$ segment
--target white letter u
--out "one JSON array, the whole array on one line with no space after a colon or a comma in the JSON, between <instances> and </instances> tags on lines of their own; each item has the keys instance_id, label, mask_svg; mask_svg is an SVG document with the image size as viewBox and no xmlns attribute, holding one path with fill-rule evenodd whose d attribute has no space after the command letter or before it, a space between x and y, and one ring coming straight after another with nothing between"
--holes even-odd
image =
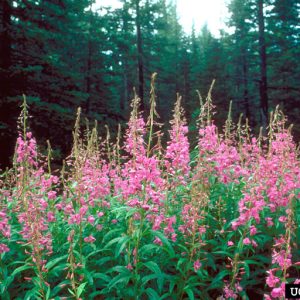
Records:
<instances>
[{"instance_id":1,"label":"white letter u","mask_svg":"<svg viewBox=\"0 0 300 300\"><path fill-rule=\"evenodd\" d=\"M291 295L293 296L297 296L298 287L297 289L295 286L295 288L291 288ZM295 289L296 292L294 294L293 291Z\"/></svg>"}]
</instances>

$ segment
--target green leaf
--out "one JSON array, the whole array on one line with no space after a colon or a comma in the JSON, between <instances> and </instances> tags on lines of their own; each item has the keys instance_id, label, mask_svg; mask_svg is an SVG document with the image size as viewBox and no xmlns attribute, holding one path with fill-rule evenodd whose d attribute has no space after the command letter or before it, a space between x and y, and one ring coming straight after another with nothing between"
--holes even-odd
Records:
<instances>
[{"instance_id":1,"label":"green leaf","mask_svg":"<svg viewBox=\"0 0 300 300\"><path fill-rule=\"evenodd\" d=\"M116 228L118 229L110 230L103 238L103 243L106 244L106 242L112 238L112 237L116 235L116 236L120 236L120 232L122 232L122 229L120 228Z\"/></svg>"},{"instance_id":2,"label":"green leaf","mask_svg":"<svg viewBox=\"0 0 300 300\"><path fill-rule=\"evenodd\" d=\"M146 291L147 296L148 294L149 299L153 300L160 299L160 297L155 290L151 288L147 288Z\"/></svg>"},{"instance_id":3,"label":"green leaf","mask_svg":"<svg viewBox=\"0 0 300 300\"><path fill-rule=\"evenodd\" d=\"M142 255L151 254L155 251L152 250L158 250L159 248L159 246L155 244L148 244L143 246L139 249L139 253L142 257Z\"/></svg>"},{"instance_id":4,"label":"green leaf","mask_svg":"<svg viewBox=\"0 0 300 300\"><path fill-rule=\"evenodd\" d=\"M75 293L69 288L68 289L69 293L75 297L76 297Z\"/></svg>"},{"instance_id":5,"label":"green leaf","mask_svg":"<svg viewBox=\"0 0 300 300\"><path fill-rule=\"evenodd\" d=\"M114 286L118 284L123 283L126 285L127 285L132 276L132 274L130 273L122 273L120 274L110 281L109 285L108 286L109 289L111 290Z\"/></svg>"},{"instance_id":6,"label":"green leaf","mask_svg":"<svg viewBox=\"0 0 300 300\"><path fill-rule=\"evenodd\" d=\"M81 284L80 285L77 289L77 290L76 294L78 298L79 298L84 290L85 286L86 286L87 282L85 282Z\"/></svg>"},{"instance_id":7,"label":"green leaf","mask_svg":"<svg viewBox=\"0 0 300 300\"><path fill-rule=\"evenodd\" d=\"M93 278L97 279L101 279L106 282L110 282L111 278L110 276L109 278L109 276L102 273L96 273L92 275L93 277Z\"/></svg>"},{"instance_id":8,"label":"green leaf","mask_svg":"<svg viewBox=\"0 0 300 300\"><path fill-rule=\"evenodd\" d=\"M111 260L113 260L113 258L109 256L108 257L104 257L100 259L95 262L95 265L100 266Z\"/></svg>"},{"instance_id":9,"label":"green leaf","mask_svg":"<svg viewBox=\"0 0 300 300\"><path fill-rule=\"evenodd\" d=\"M14 278L14 276L7 276L4 281L0 284L1 290L0 289L1 293L2 295L6 289L7 291L7 289L12 282L13 282Z\"/></svg>"},{"instance_id":10,"label":"green leaf","mask_svg":"<svg viewBox=\"0 0 300 300\"><path fill-rule=\"evenodd\" d=\"M51 297L50 296L51 291L50 286L47 286L46 300L47 300Z\"/></svg>"},{"instance_id":11,"label":"green leaf","mask_svg":"<svg viewBox=\"0 0 300 300\"><path fill-rule=\"evenodd\" d=\"M226 251L215 251L211 253L216 254L224 255L224 256L232 258L232 254Z\"/></svg>"},{"instance_id":12,"label":"green leaf","mask_svg":"<svg viewBox=\"0 0 300 300\"><path fill-rule=\"evenodd\" d=\"M148 281L160 278L160 275L158 274L149 274L151 275L143 276L142 281L143 285L145 285Z\"/></svg>"},{"instance_id":13,"label":"green leaf","mask_svg":"<svg viewBox=\"0 0 300 300\"><path fill-rule=\"evenodd\" d=\"M126 246L126 245L130 240L131 238L129 236L125 236L125 237L120 238L116 247L115 252L115 257L118 257Z\"/></svg>"},{"instance_id":14,"label":"green leaf","mask_svg":"<svg viewBox=\"0 0 300 300\"><path fill-rule=\"evenodd\" d=\"M84 277L85 278L87 279L89 285L92 286L94 285L93 276L90 271L86 268L85 268L81 271L83 271Z\"/></svg>"},{"instance_id":15,"label":"green leaf","mask_svg":"<svg viewBox=\"0 0 300 300\"><path fill-rule=\"evenodd\" d=\"M51 298L55 297L64 287L70 284L70 281L69 280L65 280L61 282L52 289L51 294Z\"/></svg>"},{"instance_id":16,"label":"green leaf","mask_svg":"<svg viewBox=\"0 0 300 300\"><path fill-rule=\"evenodd\" d=\"M99 249L94 251L93 251L86 256L86 260L87 260L92 256L105 251L107 250L103 249Z\"/></svg>"},{"instance_id":17,"label":"green leaf","mask_svg":"<svg viewBox=\"0 0 300 300\"><path fill-rule=\"evenodd\" d=\"M24 266L19 267L15 269L11 275L12 276L14 277L15 276L19 273L21 273L21 272L29 269L33 269L33 267L28 265L24 265Z\"/></svg>"},{"instance_id":18,"label":"green leaf","mask_svg":"<svg viewBox=\"0 0 300 300\"><path fill-rule=\"evenodd\" d=\"M170 258L172 258L176 255L175 254L174 250L171 244L167 238L166 238L164 234L158 231L151 230L151 232L154 238L157 237L162 241L163 245L161 247L169 254Z\"/></svg>"},{"instance_id":19,"label":"green leaf","mask_svg":"<svg viewBox=\"0 0 300 300\"><path fill-rule=\"evenodd\" d=\"M149 262L144 263L145 266L155 274L158 276L156 276L157 280L157 284L160 292L162 292L164 281L165 274L161 272L160 268L157 263L153 261L149 261Z\"/></svg>"},{"instance_id":20,"label":"green leaf","mask_svg":"<svg viewBox=\"0 0 300 300\"><path fill-rule=\"evenodd\" d=\"M27 291L24 297L24 300L38 299L38 296L37 298L39 288L37 287L32 288L31 290Z\"/></svg>"},{"instance_id":21,"label":"green leaf","mask_svg":"<svg viewBox=\"0 0 300 300\"><path fill-rule=\"evenodd\" d=\"M153 261L150 261L143 264L154 273L156 274L160 274L160 275L162 274L160 269L157 263Z\"/></svg>"},{"instance_id":22,"label":"green leaf","mask_svg":"<svg viewBox=\"0 0 300 300\"><path fill-rule=\"evenodd\" d=\"M50 261L48 261L48 263L46 265L46 269L49 271L58 263L63 260L67 259L68 255L67 254L60 257L54 259Z\"/></svg>"},{"instance_id":23,"label":"green leaf","mask_svg":"<svg viewBox=\"0 0 300 300\"><path fill-rule=\"evenodd\" d=\"M105 249L109 248L110 246L117 243L125 237L117 237L111 240L106 244Z\"/></svg>"},{"instance_id":24,"label":"green leaf","mask_svg":"<svg viewBox=\"0 0 300 300\"><path fill-rule=\"evenodd\" d=\"M133 215L140 210L136 208L131 208L127 213L125 217L125 219L127 219Z\"/></svg>"},{"instance_id":25,"label":"green leaf","mask_svg":"<svg viewBox=\"0 0 300 300\"><path fill-rule=\"evenodd\" d=\"M115 266L106 271L106 273L118 272L119 273L129 273L130 271L124 266Z\"/></svg>"},{"instance_id":26,"label":"green leaf","mask_svg":"<svg viewBox=\"0 0 300 300\"><path fill-rule=\"evenodd\" d=\"M262 264L258 262L253 260L246 260L242 262L244 266L245 270L246 277L249 278L250 276L250 270L249 265L251 264L260 265Z\"/></svg>"},{"instance_id":27,"label":"green leaf","mask_svg":"<svg viewBox=\"0 0 300 300\"><path fill-rule=\"evenodd\" d=\"M184 289L188 296L190 300L194 300L195 299L194 296L194 291L193 293L192 289L188 288L186 288Z\"/></svg>"},{"instance_id":28,"label":"green leaf","mask_svg":"<svg viewBox=\"0 0 300 300\"><path fill-rule=\"evenodd\" d=\"M170 282L169 289L169 293L172 294L173 294L173 292L175 285L175 280L173 280Z\"/></svg>"},{"instance_id":29,"label":"green leaf","mask_svg":"<svg viewBox=\"0 0 300 300\"><path fill-rule=\"evenodd\" d=\"M213 289L217 287L219 287L223 285L223 281L222 281L224 277L230 274L231 273L227 270L223 270L217 274L208 288L209 289Z\"/></svg>"}]
</instances>

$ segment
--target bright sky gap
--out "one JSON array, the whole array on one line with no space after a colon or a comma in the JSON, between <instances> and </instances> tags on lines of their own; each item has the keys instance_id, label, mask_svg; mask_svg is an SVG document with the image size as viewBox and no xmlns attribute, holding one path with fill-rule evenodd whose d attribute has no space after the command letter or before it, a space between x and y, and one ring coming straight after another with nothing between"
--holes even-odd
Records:
<instances>
[{"instance_id":1,"label":"bright sky gap","mask_svg":"<svg viewBox=\"0 0 300 300\"><path fill-rule=\"evenodd\" d=\"M228 15L228 11L224 0L177 0L177 11L179 19L180 24L182 25L185 32L190 33L194 24L196 32L199 32L202 27L206 24L213 35L218 36L220 29L225 29L225 22ZM95 10L100 6L110 6L114 8L119 8L123 5L117 0L96 0L94 7Z\"/></svg>"}]
</instances>

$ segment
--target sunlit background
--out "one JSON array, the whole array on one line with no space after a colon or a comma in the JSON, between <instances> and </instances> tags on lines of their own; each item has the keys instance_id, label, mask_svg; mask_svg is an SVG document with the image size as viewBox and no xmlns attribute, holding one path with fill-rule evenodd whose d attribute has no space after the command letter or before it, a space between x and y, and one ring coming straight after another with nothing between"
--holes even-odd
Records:
<instances>
[{"instance_id":1,"label":"sunlit background","mask_svg":"<svg viewBox=\"0 0 300 300\"><path fill-rule=\"evenodd\" d=\"M225 23L228 16L228 11L224 0L172 0L175 4L177 1L177 11L179 20L183 28L186 33L191 33L193 24L196 32L197 32L206 24L213 35L218 36L220 29L224 29L226 27ZM122 6L121 2L117 0L97 0L93 8L96 9L101 6L110 6L114 8L121 8Z\"/></svg>"}]
</instances>

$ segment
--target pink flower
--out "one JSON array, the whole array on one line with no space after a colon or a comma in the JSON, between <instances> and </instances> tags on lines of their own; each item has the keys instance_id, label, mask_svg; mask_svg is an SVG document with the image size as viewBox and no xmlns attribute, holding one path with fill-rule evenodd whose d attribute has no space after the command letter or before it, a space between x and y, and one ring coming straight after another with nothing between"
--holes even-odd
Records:
<instances>
[{"instance_id":1,"label":"pink flower","mask_svg":"<svg viewBox=\"0 0 300 300\"><path fill-rule=\"evenodd\" d=\"M278 220L283 223L286 223L287 221L287 217L285 216L280 216Z\"/></svg>"},{"instance_id":2,"label":"pink flower","mask_svg":"<svg viewBox=\"0 0 300 300\"><path fill-rule=\"evenodd\" d=\"M54 222L56 220L53 212L48 212L47 214L47 218L48 222Z\"/></svg>"},{"instance_id":3,"label":"pink flower","mask_svg":"<svg viewBox=\"0 0 300 300\"><path fill-rule=\"evenodd\" d=\"M127 203L128 206L133 207L140 206L140 201L136 198L129 200Z\"/></svg>"},{"instance_id":4,"label":"pink flower","mask_svg":"<svg viewBox=\"0 0 300 300\"><path fill-rule=\"evenodd\" d=\"M286 255L286 251L284 250L282 250L278 252L274 249L273 248L272 262L273 264L277 263L280 267L285 268L287 268L291 266L292 265L291 258L291 254Z\"/></svg>"},{"instance_id":5,"label":"pink flower","mask_svg":"<svg viewBox=\"0 0 300 300\"><path fill-rule=\"evenodd\" d=\"M255 240L251 240L251 243L254 248L256 248L258 245L256 241Z\"/></svg>"},{"instance_id":6,"label":"pink flower","mask_svg":"<svg viewBox=\"0 0 300 300\"><path fill-rule=\"evenodd\" d=\"M117 219L113 219L111 222L114 224L115 224L119 221Z\"/></svg>"},{"instance_id":7,"label":"pink flower","mask_svg":"<svg viewBox=\"0 0 300 300\"><path fill-rule=\"evenodd\" d=\"M49 191L47 195L48 195L48 198L49 200L57 198L56 197L56 191Z\"/></svg>"},{"instance_id":8,"label":"pink flower","mask_svg":"<svg viewBox=\"0 0 300 300\"><path fill-rule=\"evenodd\" d=\"M235 292L231 289L230 289L228 285L225 285L224 289L223 292L224 290L224 295L225 299L227 299L231 298L236 299L238 297Z\"/></svg>"},{"instance_id":9,"label":"pink flower","mask_svg":"<svg viewBox=\"0 0 300 300\"><path fill-rule=\"evenodd\" d=\"M250 228L250 235L252 236L256 234L257 232L257 228L255 226L251 225Z\"/></svg>"},{"instance_id":10,"label":"pink flower","mask_svg":"<svg viewBox=\"0 0 300 300\"><path fill-rule=\"evenodd\" d=\"M241 292L243 289L239 282L238 281L235 285L235 288L237 292Z\"/></svg>"},{"instance_id":11,"label":"pink flower","mask_svg":"<svg viewBox=\"0 0 300 300\"><path fill-rule=\"evenodd\" d=\"M88 206L86 205L82 206L79 210L80 217L81 216L85 216L85 214L86 214L88 210Z\"/></svg>"},{"instance_id":12,"label":"pink flower","mask_svg":"<svg viewBox=\"0 0 300 300\"><path fill-rule=\"evenodd\" d=\"M56 209L58 210L62 210L62 206L63 207L61 203L59 203L55 205Z\"/></svg>"},{"instance_id":13,"label":"pink flower","mask_svg":"<svg viewBox=\"0 0 300 300\"><path fill-rule=\"evenodd\" d=\"M280 282L280 279L278 277L274 276L273 271L271 270L266 273L269 273L268 278L267 276L266 282L269 287L273 288L277 285L276 284Z\"/></svg>"},{"instance_id":14,"label":"pink flower","mask_svg":"<svg viewBox=\"0 0 300 300\"><path fill-rule=\"evenodd\" d=\"M98 216L99 218L103 216L104 214L102 211L98 213Z\"/></svg>"},{"instance_id":15,"label":"pink flower","mask_svg":"<svg viewBox=\"0 0 300 300\"><path fill-rule=\"evenodd\" d=\"M206 231L206 227L204 226L200 226L199 228L199 232L200 234L204 234Z\"/></svg>"},{"instance_id":16,"label":"pink flower","mask_svg":"<svg viewBox=\"0 0 300 300\"><path fill-rule=\"evenodd\" d=\"M40 202L41 209L46 210L47 206L48 208L48 203L43 199L42 199L38 202Z\"/></svg>"},{"instance_id":17,"label":"pink flower","mask_svg":"<svg viewBox=\"0 0 300 300\"><path fill-rule=\"evenodd\" d=\"M159 230L161 226L162 221L163 223L164 217L163 215L158 215L160 216L156 216L155 219L152 229L155 230Z\"/></svg>"},{"instance_id":18,"label":"pink flower","mask_svg":"<svg viewBox=\"0 0 300 300\"><path fill-rule=\"evenodd\" d=\"M247 245L251 244L251 240L249 238L245 238L243 241L244 244Z\"/></svg>"},{"instance_id":19,"label":"pink flower","mask_svg":"<svg viewBox=\"0 0 300 300\"><path fill-rule=\"evenodd\" d=\"M10 249L7 247L7 245L1 243L0 246L0 254L7 252L9 252Z\"/></svg>"},{"instance_id":20,"label":"pink flower","mask_svg":"<svg viewBox=\"0 0 300 300\"><path fill-rule=\"evenodd\" d=\"M81 221L81 217L80 214L71 214L69 220L69 224L75 224L79 225Z\"/></svg>"},{"instance_id":21,"label":"pink flower","mask_svg":"<svg viewBox=\"0 0 300 300\"><path fill-rule=\"evenodd\" d=\"M280 286L282 287L274 288L271 292L271 296L274 298L280 298L280 299L284 297L285 297L285 293L284 286Z\"/></svg>"},{"instance_id":22,"label":"pink flower","mask_svg":"<svg viewBox=\"0 0 300 300\"><path fill-rule=\"evenodd\" d=\"M229 246L233 246L235 244L231 241L228 241L227 244Z\"/></svg>"},{"instance_id":23,"label":"pink flower","mask_svg":"<svg viewBox=\"0 0 300 300\"><path fill-rule=\"evenodd\" d=\"M194 271L197 272L200 268L202 264L201 264L199 260L196 260L194 263L193 268L194 266Z\"/></svg>"},{"instance_id":24,"label":"pink flower","mask_svg":"<svg viewBox=\"0 0 300 300\"><path fill-rule=\"evenodd\" d=\"M84 241L87 243L91 243L95 242L96 239L91 235L89 236L84 238Z\"/></svg>"},{"instance_id":25,"label":"pink flower","mask_svg":"<svg viewBox=\"0 0 300 300\"><path fill-rule=\"evenodd\" d=\"M235 230L241 225L239 221L238 220L236 221L232 221L231 223L233 231L234 230Z\"/></svg>"},{"instance_id":26,"label":"pink flower","mask_svg":"<svg viewBox=\"0 0 300 300\"><path fill-rule=\"evenodd\" d=\"M91 224L93 225L95 220L95 218L94 217L90 215L89 217L88 215L87 221Z\"/></svg>"},{"instance_id":27,"label":"pink flower","mask_svg":"<svg viewBox=\"0 0 300 300\"><path fill-rule=\"evenodd\" d=\"M175 178L173 184L186 184L186 178L188 177L190 169L189 145L188 138L187 139L188 128L184 119L182 115L182 111L180 101L179 97L175 105L174 119L170 122L172 126L171 130L169 131L170 135L170 140L167 145L165 157L165 164L167 168L167 172Z\"/></svg>"},{"instance_id":28,"label":"pink flower","mask_svg":"<svg viewBox=\"0 0 300 300\"><path fill-rule=\"evenodd\" d=\"M267 226L269 227L273 226L274 222L273 224L272 219L271 217L266 217L265 219L267 222Z\"/></svg>"},{"instance_id":29,"label":"pink flower","mask_svg":"<svg viewBox=\"0 0 300 300\"><path fill-rule=\"evenodd\" d=\"M296 279L294 282L294 284L300 284L300 279Z\"/></svg>"},{"instance_id":30,"label":"pink flower","mask_svg":"<svg viewBox=\"0 0 300 300\"><path fill-rule=\"evenodd\" d=\"M177 234L173 233L171 236L171 240L174 242L176 242L176 240Z\"/></svg>"},{"instance_id":31,"label":"pink flower","mask_svg":"<svg viewBox=\"0 0 300 300\"><path fill-rule=\"evenodd\" d=\"M66 205L64 209L64 211L66 214L70 214L74 212L73 205L70 203Z\"/></svg>"},{"instance_id":32,"label":"pink flower","mask_svg":"<svg viewBox=\"0 0 300 300\"><path fill-rule=\"evenodd\" d=\"M155 237L154 241L152 242L161 246L162 246L162 241L159 239L161 238Z\"/></svg>"},{"instance_id":33,"label":"pink flower","mask_svg":"<svg viewBox=\"0 0 300 300\"><path fill-rule=\"evenodd\" d=\"M144 210L148 211L150 208L150 206L146 204L144 204L141 206Z\"/></svg>"}]
</instances>

